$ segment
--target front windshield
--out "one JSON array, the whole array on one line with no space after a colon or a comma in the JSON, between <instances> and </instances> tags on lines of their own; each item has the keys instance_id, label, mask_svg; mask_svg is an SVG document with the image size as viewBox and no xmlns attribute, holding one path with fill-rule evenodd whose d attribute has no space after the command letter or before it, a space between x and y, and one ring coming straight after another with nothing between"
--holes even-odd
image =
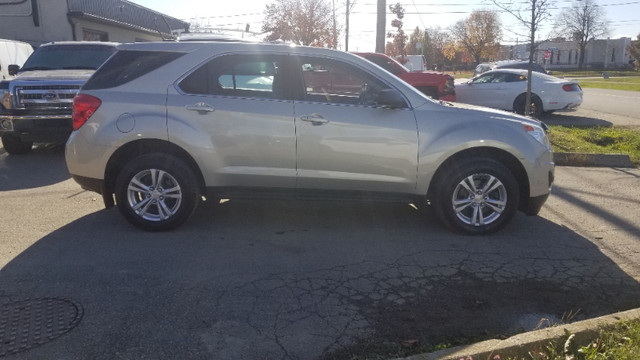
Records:
<instances>
[{"instance_id":1,"label":"front windshield","mask_svg":"<svg viewBox=\"0 0 640 360\"><path fill-rule=\"evenodd\" d=\"M50 45L39 48L30 56L23 66L22 71L37 70L79 69L84 69L95 70L99 67L116 51L115 47L106 45L83 45L67 44L63 45Z\"/></svg>"}]
</instances>

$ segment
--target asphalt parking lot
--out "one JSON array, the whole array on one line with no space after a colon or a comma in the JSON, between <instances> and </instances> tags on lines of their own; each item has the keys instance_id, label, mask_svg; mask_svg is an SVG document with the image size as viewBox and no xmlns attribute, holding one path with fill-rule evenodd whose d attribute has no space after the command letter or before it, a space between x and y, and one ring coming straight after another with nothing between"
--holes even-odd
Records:
<instances>
[{"instance_id":1,"label":"asphalt parking lot","mask_svg":"<svg viewBox=\"0 0 640 360\"><path fill-rule=\"evenodd\" d=\"M8 156L0 149L0 303L2 307L0 358L114 359L169 358L210 359L294 359L343 358L381 346L388 350L408 343L434 344L491 337L535 328L541 323L584 319L640 306L640 208L639 169L558 167L554 192L538 217L517 216L512 224L496 235L484 237L459 236L444 229L426 213L404 204L323 202L237 201L203 205L187 225L170 233L143 233L126 223L115 209L104 210L99 196L81 190L68 176L61 147L42 147L27 156Z\"/></svg>"}]
</instances>

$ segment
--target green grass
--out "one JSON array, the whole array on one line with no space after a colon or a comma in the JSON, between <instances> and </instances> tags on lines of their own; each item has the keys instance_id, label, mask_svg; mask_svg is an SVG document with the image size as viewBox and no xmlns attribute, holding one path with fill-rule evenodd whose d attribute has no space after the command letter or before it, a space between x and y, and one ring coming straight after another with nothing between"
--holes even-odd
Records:
<instances>
[{"instance_id":1,"label":"green grass","mask_svg":"<svg viewBox=\"0 0 640 360\"><path fill-rule=\"evenodd\" d=\"M586 346L578 346L581 344L573 344L573 346L567 346L567 351L565 354L565 343L552 342L541 351L536 352L536 357L529 356L518 360L540 359L549 360L565 360L569 358L579 360L635 360L640 359L640 321L637 320L618 323L613 329L606 329L600 330L599 335ZM567 334L567 339L569 338L570 334ZM510 358L507 360L516 360Z\"/></svg>"},{"instance_id":2,"label":"green grass","mask_svg":"<svg viewBox=\"0 0 640 360\"><path fill-rule=\"evenodd\" d=\"M640 130L610 127L590 127L586 128L551 125L550 139L554 152L569 152L613 154L611 153L628 154L634 166L640 166Z\"/></svg>"},{"instance_id":3,"label":"green grass","mask_svg":"<svg viewBox=\"0 0 640 360\"><path fill-rule=\"evenodd\" d=\"M592 78L582 80L578 79L581 86L585 88L593 88L608 89L619 90L636 91L640 91L640 76L635 76L633 77L615 78L603 79L590 79Z\"/></svg>"},{"instance_id":4,"label":"green grass","mask_svg":"<svg viewBox=\"0 0 640 360\"><path fill-rule=\"evenodd\" d=\"M598 70L566 71L552 70L552 75L562 77L577 77L575 78L584 77L602 77L605 70ZM619 70L615 70L609 71L608 69L606 72L612 77L635 76L640 76L640 72L631 70L625 70L623 71Z\"/></svg>"}]
</instances>

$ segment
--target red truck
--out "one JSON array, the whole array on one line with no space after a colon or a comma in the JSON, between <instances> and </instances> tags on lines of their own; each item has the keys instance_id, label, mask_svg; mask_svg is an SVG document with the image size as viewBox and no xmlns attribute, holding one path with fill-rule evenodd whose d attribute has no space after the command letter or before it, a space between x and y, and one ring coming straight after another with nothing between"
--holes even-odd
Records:
<instances>
[{"instance_id":1,"label":"red truck","mask_svg":"<svg viewBox=\"0 0 640 360\"><path fill-rule=\"evenodd\" d=\"M423 93L435 99L447 101L456 101L454 81L454 77L446 73L434 71L410 72L402 65L397 61L387 55L380 53L367 53L355 52L354 54L361 56L387 70L413 86Z\"/></svg>"}]
</instances>

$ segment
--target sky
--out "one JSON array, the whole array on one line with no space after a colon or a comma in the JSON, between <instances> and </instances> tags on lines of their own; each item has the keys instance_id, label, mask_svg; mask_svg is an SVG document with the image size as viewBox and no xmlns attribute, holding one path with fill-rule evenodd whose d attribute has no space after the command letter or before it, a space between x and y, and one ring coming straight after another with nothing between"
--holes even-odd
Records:
<instances>
[{"instance_id":1,"label":"sky","mask_svg":"<svg viewBox=\"0 0 640 360\"><path fill-rule=\"evenodd\" d=\"M234 1L180 0L129 0L140 5L191 23L217 29L242 30L249 24L251 31L260 32L265 6L274 0L238 0ZM404 30L410 35L416 27L423 29L434 27L440 27L444 29L465 18L474 10L498 10L491 0L387 0L387 5L400 2L405 9ZM376 12L377 0L349 0L352 5L350 17L349 51L375 51ZM640 34L640 0L595 0L605 11L606 16L610 23L610 38L617 38L625 36L634 39ZM500 12L503 30L503 43L508 44L525 41L527 31L520 26L509 13ZM550 33L555 16L564 8L569 8L575 0L552 0L551 19L545 23L539 33L545 36ZM335 5L337 22L339 26L345 23L346 0L324 0ZM387 32L394 30L390 25L394 15L387 12ZM344 32L343 30L339 48L344 49Z\"/></svg>"}]
</instances>

